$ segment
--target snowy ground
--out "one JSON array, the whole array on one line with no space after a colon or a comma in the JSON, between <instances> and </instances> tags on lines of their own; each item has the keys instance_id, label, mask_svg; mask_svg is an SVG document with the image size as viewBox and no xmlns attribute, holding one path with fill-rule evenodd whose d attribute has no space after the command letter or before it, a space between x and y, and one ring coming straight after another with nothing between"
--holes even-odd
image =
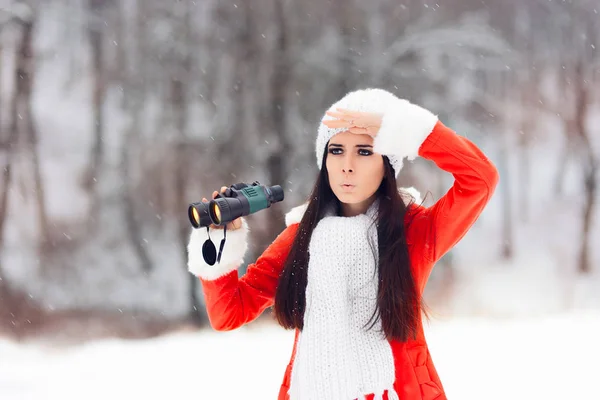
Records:
<instances>
[{"instance_id":1,"label":"snowy ground","mask_svg":"<svg viewBox=\"0 0 600 400\"><path fill-rule=\"evenodd\" d=\"M59 349L42 344L19 345L0 339L0 400L46 399L50 400L151 398L238 399L275 399L293 340L292 334L276 327L251 325L233 332L184 332L144 341L104 340L80 346ZM575 399L600 399L600 389L596 382L600 368L600 312L590 312L531 319L506 320L470 319L434 320L425 328L433 358L450 399L460 400Z\"/></svg>"}]
</instances>

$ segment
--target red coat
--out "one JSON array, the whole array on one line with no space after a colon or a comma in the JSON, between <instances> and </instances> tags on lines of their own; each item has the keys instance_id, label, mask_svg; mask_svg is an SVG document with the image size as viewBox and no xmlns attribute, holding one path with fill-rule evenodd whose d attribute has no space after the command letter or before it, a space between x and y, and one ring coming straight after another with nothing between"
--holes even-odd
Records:
<instances>
[{"instance_id":1,"label":"red coat","mask_svg":"<svg viewBox=\"0 0 600 400\"><path fill-rule=\"evenodd\" d=\"M427 218L415 218L407 232L407 240L413 274L418 288L422 294L434 264L464 236L477 219L492 196L499 178L496 169L490 160L469 140L458 135L438 121L433 130L419 147L419 155L434 162L438 167L452 174L455 180L451 189L431 207L414 206L409 212L419 209ZM246 274L238 279L237 270L233 270L213 280L200 279L203 287L209 319L213 329L225 331L235 329L257 318L264 310L273 305L278 277L295 236L299 220L289 224L286 228L254 263L248 266ZM421 322L417 339L404 342L390 341L396 372L394 387L401 400L442 400L446 398L442 384L434 366L424 335ZM291 369L295 356L296 344L295 340L289 364L284 372L278 400L287 400Z\"/></svg>"}]
</instances>

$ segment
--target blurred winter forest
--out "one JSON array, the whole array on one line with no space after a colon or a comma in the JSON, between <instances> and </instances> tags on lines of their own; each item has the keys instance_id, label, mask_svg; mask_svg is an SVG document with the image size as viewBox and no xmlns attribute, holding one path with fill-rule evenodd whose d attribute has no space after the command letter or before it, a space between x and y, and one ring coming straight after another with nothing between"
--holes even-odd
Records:
<instances>
[{"instance_id":1,"label":"blurred winter forest","mask_svg":"<svg viewBox=\"0 0 600 400\"><path fill-rule=\"evenodd\" d=\"M79 0L0 1L0 332L21 338L47 334L143 336L161 333L175 326L207 326L201 289L195 277L187 272L186 246L191 228L186 216L187 206L226 184L255 181L284 187L286 200L249 217L252 245L245 262L253 262L284 227L284 213L305 200L317 174L314 150L316 127L326 108L350 90L378 86L431 109L448 125L480 146L499 168L501 180L492 202L468 235L434 270L425 297L436 315L535 315L578 308L600 308L600 253L599 169L600 151L600 0L513 0L453 0L436 3L419 0L241 0L237 1ZM421 158L406 165L398 180L399 186L415 186L430 205L449 189L453 177Z\"/></svg>"}]
</instances>

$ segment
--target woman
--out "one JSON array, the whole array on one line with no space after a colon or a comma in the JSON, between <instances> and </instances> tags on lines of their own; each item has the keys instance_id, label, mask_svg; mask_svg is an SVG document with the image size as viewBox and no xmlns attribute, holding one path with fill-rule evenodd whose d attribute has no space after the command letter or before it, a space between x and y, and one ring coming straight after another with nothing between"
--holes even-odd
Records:
<instances>
[{"instance_id":1,"label":"woman","mask_svg":"<svg viewBox=\"0 0 600 400\"><path fill-rule=\"evenodd\" d=\"M237 272L247 248L248 226L242 218L234 221L228 226L227 239L220 265L208 266L202 258L201 248L206 238L206 230L194 230L189 241L189 271L199 277L203 287L210 323L217 330L232 330L255 319L271 305L280 326L295 330L295 342L279 393L278 400L367 399L435 400L447 399L432 361L424 335L421 316L423 291L434 264L464 236L488 203L498 182L497 170L487 157L472 143L445 126L429 111L380 89L352 91L329 108L320 124L316 141L317 163L320 171L308 202L291 210L286 216L286 228L239 279ZM413 160L417 155L428 159L455 177L453 187L430 208L416 204L409 191L397 188L396 181L405 157ZM212 227L213 240L219 241L216 227Z\"/></svg>"}]
</instances>

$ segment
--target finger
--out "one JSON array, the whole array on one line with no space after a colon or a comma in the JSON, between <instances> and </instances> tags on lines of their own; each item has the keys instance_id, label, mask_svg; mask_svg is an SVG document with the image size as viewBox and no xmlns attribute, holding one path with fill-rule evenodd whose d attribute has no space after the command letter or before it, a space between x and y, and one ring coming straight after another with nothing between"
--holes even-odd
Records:
<instances>
[{"instance_id":1,"label":"finger","mask_svg":"<svg viewBox=\"0 0 600 400\"><path fill-rule=\"evenodd\" d=\"M326 120L328 121L323 121L323 124L330 128L347 128L351 126L350 122L342 120Z\"/></svg>"},{"instance_id":2,"label":"finger","mask_svg":"<svg viewBox=\"0 0 600 400\"><path fill-rule=\"evenodd\" d=\"M369 127L353 127L348 130L348 131L354 134L365 134L375 138L377 134L377 130L375 130Z\"/></svg>"},{"instance_id":3,"label":"finger","mask_svg":"<svg viewBox=\"0 0 600 400\"><path fill-rule=\"evenodd\" d=\"M369 130L368 128L360 127L352 127L348 129L349 132L357 134L369 134Z\"/></svg>"},{"instance_id":4,"label":"finger","mask_svg":"<svg viewBox=\"0 0 600 400\"><path fill-rule=\"evenodd\" d=\"M329 115L338 119L344 120L349 122L352 123L352 121L358 117L358 116L340 112L330 111L328 115Z\"/></svg>"},{"instance_id":5,"label":"finger","mask_svg":"<svg viewBox=\"0 0 600 400\"><path fill-rule=\"evenodd\" d=\"M221 189L221 193L224 193L226 191L227 187L226 186L222 186Z\"/></svg>"},{"instance_id":6,"label":"finger","mask_svg":"<svg viewBox=\"0 0 600 400\"><path fill-rule=\"evenodd\" d=\"M340 112L334 111L327 111L326 114L327 115L335 118L342 119L346 117L346 114Z\"/></svg>"},{"instance_id":7,"label":"finger","mask_svg":"<svg viewBox=\"0 0 600 400\"><path fill-rule=\"evenodd\" d=\"M202 202L207 202L209 201L205 198L202 198Z\"/></svg>"},{"instance_id":8,"label":"finger","mask_svg":"<svg viewBox=\"0 0 600 400\"><path fill-rule=\"evenodd\" d=\"M325 124L326 127L332 129L346 129L350 127L350 124L346 123L347 124Z\"/></svg>"},{"instance_id":9,"label":"finger","mask_svg":"<svg viewBox=\"0 0 600 400\"><path fill-rule=\"evenodd\" d=\"M218 193L217 191L213 191L212 196L213 199L215 199L218 194Z\"/></svg>"},{"instance_id":10,"label":"finger","mask_svg":"<svg viewBox=\"0 0 600 400\"><path fill-rule=\"evenodd\" d=\"M352 110L351 110L344 108L337 107L336 110L339 112L349 116L352 117L360 116L362 113L358 111Z\"/></svg>"}]
</instances>

